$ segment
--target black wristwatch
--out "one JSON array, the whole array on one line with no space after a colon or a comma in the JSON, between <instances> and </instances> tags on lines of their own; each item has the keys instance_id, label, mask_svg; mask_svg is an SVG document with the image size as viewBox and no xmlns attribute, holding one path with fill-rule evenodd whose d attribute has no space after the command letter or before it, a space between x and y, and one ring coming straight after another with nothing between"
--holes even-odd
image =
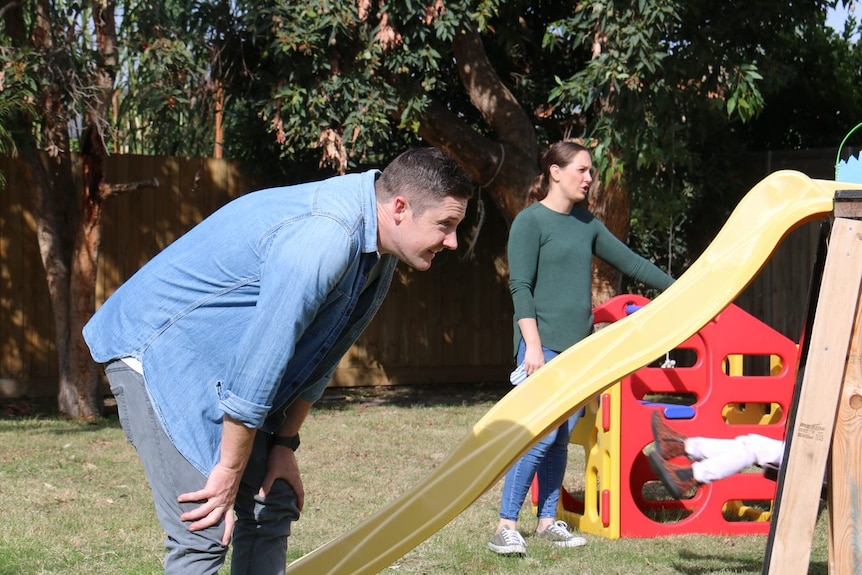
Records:
<instances>
[{"instance_id":1,"label":"black wristwatch","mask_svg":"<svg viewBox=\"0 0 862 575\"><path fill-rule=\"evenodd\" d=\"M276 445L288 448L295 452L299 448L300 444L300 437L298 433L296 435L289 437L280 436L276 434L272 434L272 445Z\"/></svg>"}]
</instances>

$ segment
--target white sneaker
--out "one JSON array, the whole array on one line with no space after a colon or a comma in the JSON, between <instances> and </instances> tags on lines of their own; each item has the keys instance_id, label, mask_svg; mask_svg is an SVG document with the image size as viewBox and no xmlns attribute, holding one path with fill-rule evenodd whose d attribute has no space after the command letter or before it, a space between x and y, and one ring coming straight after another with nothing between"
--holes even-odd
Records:
<instances>
[{"instance_id":1,"label":"white sneaker","mask_svg":"<svg viewBox=\"0 0 862 575\"><path fill-rule=\"evenodd\" d=\"M563 521L556 521L541 532L536 532L536 537L549 542L557 546L568 548L583 546L587 543L585 538L573 535L569 530L567 523Z\"/></svg>"},{"instance_id":2,"label":"white sneaker","mask_svg":"<svg viewBox=\"0 0 862 575\"><path fill-rule=\"evenodd\" d=\"M514 529L503 528L492 538L488 545L489 549L496 553L503 555L526 555L526 542L518 530Z\"/></svg>"}]
</instances>

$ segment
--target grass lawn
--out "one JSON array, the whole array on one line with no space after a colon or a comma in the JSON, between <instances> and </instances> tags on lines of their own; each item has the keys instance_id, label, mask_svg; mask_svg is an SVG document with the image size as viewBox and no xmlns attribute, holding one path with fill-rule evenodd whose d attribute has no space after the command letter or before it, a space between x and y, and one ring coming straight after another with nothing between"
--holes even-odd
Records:
<instances>
[{"instance_id":1,"label":"grass lawn","mask_svg":"<svg viewBox=\"0 0 862 575\"><path fill-rule=\"evenodd\" d=\"M160 574L164 538L154 513L146 480L135 452L126 441L115 414L94 425L58 419L49 402L0 402L0 511L4 525L0 531L0 575L61 574ZM295 524L289 543L291 561L348 530L415 485L448 455L449 449L467 434L472 426L509 389L506 385L435 388L332 390L317 406L303 429L303 443L298 453L307 495L303 518ZM383 572L395 574L504 574L656 575L761 574L767 537L716 537L694 536L609 541L589 534L586 548L562 549L533 543L526 558L498 557L485 548L497 522L501 481L447 526ZM813 542L809 574L827 574L826 513L821 513ZM583 482L582 450L574 448L566 480L567 488ZM521 531L527 534L536 526L528 505L522 513Z\"/></svg>"}]
</instances>

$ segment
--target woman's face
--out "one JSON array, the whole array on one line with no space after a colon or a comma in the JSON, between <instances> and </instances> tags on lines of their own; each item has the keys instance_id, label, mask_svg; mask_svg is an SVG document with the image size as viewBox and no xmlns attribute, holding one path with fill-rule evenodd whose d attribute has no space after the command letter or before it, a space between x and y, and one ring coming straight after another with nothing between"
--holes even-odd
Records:
<instances>
[{"instance_id":1,"label":"woman's face","mask_svg":"<svg viewBox=\"0 0 862 575\"><path fill-rule=\"evenodd\" d=\"M571 162L564 167L553 165L550 171L552 179L555 183L565 198L575 203L579 202L585 199L593 180L592 175L592 163L590 154L586 151L580 151L573 157Z\"/></svg>"}]
</instances>

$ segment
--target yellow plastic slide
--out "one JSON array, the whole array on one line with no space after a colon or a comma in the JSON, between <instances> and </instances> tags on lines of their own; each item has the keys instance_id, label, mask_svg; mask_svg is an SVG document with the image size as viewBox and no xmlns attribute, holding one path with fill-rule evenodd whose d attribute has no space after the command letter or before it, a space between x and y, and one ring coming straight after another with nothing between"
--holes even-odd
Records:
<instances>
[{"instance_id":1,"label":"yellow plastic slide","mask_svg":"<svg viewBox=\"0 0 862 575\"><path fill-rule=\"evenodd\" d=\"M536 372L528 381L516 387L488 411L450 455L419 484L350 531L290 564L286 572L309 574L376 574L446 525L500 479L512 463L534 445L540 438L608 387L686 341L735 300L758 273L785 235L804 223L831 213L836 190L862 189L862 185L813 180L798 172L782 171L768 176L744 197L711 245L676 283L637 313L605 328L567 350Z\"/></svg>"}]
</instances>

